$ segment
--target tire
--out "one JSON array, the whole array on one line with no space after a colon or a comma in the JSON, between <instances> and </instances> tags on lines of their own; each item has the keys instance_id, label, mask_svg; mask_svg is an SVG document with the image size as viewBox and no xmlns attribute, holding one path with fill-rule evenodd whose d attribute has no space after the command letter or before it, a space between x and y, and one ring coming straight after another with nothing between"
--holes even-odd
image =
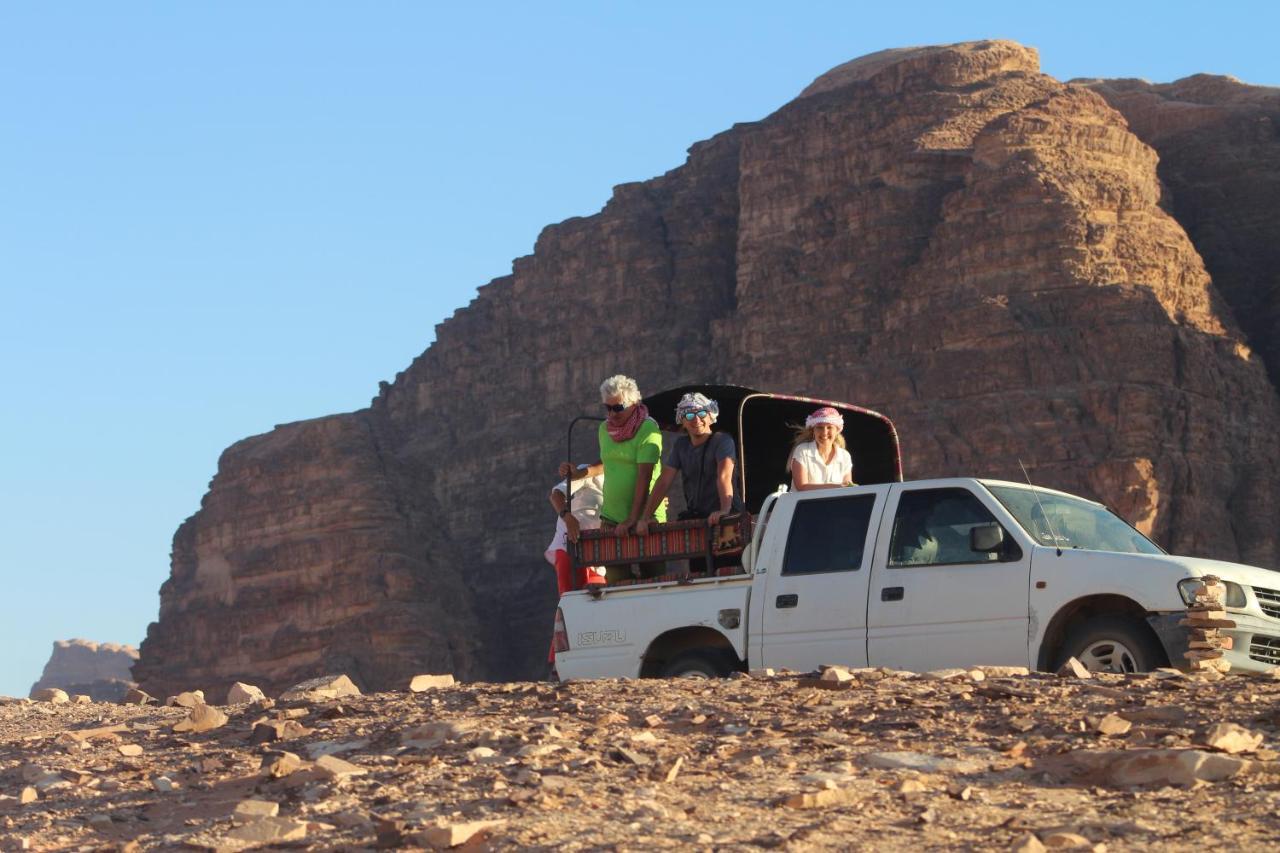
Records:
<instances>
[{"instance_id":1,"label":"tire","mask_svg":"<svg viewBox=\"0 0 1280 853\"><path fill-rule=\"evenodd\" d=\"M1125 673L1150 671L1165 664L1163 650L1146 626L1132 617L1112 616L1095 616L1072 626L1054 660L1053 671L1057 670L1071 657L1075 657L1090 671Z\"/></svg>"},{"instance_id":2,"label":"tire","mask_svg":"<svg viewBox=\"0 0 1280 853\"><path fill-rule=\"evenodd\" d=\"M666 664L659 673L661 678L725 678L734 668L723 651L712 649L702 649L684 653Z\"/></svg>"}]
</instances>

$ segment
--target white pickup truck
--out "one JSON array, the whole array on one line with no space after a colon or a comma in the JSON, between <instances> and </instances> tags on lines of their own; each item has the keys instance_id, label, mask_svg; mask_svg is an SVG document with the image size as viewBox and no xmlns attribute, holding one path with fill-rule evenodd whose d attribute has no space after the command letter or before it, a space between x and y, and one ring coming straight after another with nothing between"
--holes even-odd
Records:
<instances>
[{"instance_id":1,"label":"white pickup truck","mask_svg":"<svg viewBox=\"0 0 1280 853\"><path fill-rule=\"evenodd\" d=\"M1130 672L1183 663L1187 631L1179 626L1197 578L1211 574L1225 581L1233 647L1225 656L1235 670L1265 670L1280 663L1280 572L1237 564L1169 555L1101 504L1055 490L996 480L955 478L907 482L893 481L819 491L776 491L762 498L737 573L666 579L564 594L556 614L556 669L560 679L600 677L723 676L733 671L767 667L807 671L827 663L924 671L954 666L1014 665L1051 670L1073 655L1091 669ZM741 417L730 426L736 430L751 418Z\"/></svg>"}]
</instances>

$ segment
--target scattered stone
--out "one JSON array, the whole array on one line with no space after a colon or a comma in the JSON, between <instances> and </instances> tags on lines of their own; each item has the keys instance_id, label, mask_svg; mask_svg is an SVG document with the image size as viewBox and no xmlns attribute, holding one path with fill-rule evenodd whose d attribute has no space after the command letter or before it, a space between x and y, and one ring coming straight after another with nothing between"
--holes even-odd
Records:
<instances>
[{"instance_id":1,"label":"scattered stone","mask_svg":"<svg viewBox=\"0 0 1280 853\"><path fill-rule=\"evenodd\" d=\"M914 770L925 773L958 773L963 774L984 772L990 768L990 762L976 759L960 759L940 757L909 751L870 752L861 756L861 761L870 767L889 770L904 769Z\"/></svg>"},{"instance_id":2,"label":"scattered stone","mask_svg":"<svg viewBox=\"0 0 1280 853\"><path fill-rule=\"evenodd\" d=\"M205 704L204 693L200 690L182 692L176 695L168 697L165 702L166 707L178 706L193 709L199 705Z\"/></svg>"},{"instance_id":3,"label":"scattered stone","mask_svg":"<svg viewBox=\"0 0 1280 853\"><path fill-rule=\"evenodd\" d=\"M71 783L58 773L49 771L38 765L27 763L20 768L20 774L23 781L33 785L37 791L42 793L71 787Z\"/></svg>"},{"instance_id":4,"label":"scattered stone","mask_svg":"<svg viewBox=\"0 0 1280 853\"><path fill-rule=\"evenodd\" d=\"M647 765L651 762L647 755L621 747L615 747L610 754L614 760L635 765Z\"/></svg>"},{"instance_id":5,"label":"scattered stone","mask_svg":"<svg viewBox=\"0 0 1280 853\"><path fill-rule=\"evenodd\" d=\"M667 772L665 776L665 783L673 783L677 778L684 763L684 758L682 756L677 758L671 767Z\"/></svg>"},{"instance_id":6,"label":"scattered stone","mask_svg":"<svg viewBox=\"0 0 1280 853\"><path fill-rule=\"evenodd\" d=\"M163 793L168 793L173 791L179 786L168 777L161 775L151 779L152 788L158 792Z\"/></svg>"},{"instance_id":7,"label":"scattered stone","mask_svg":"<svg viewBox=\"0 0 1280 853\"><path fill-rule=\"evenodd\" d=\"M421 674L413 677L410 682L408 688L410 692L419 693L427 690L454 686L455 680L453 674L442 674L438 675L426 674Z\"/></svg>"},{"instance_id":8,"label":"scattered stone","mask_svg":"<svg viewBox=\"0 0 1280 853\"><path fill-rule=\"evenodd\" d=\"M857 801L860 797L855 791L836 788L828 788L814 792L807 792L786 797L779 803L785 807L795 809L811 809L843 804Z\"/></svg>"},{"instance_id":9,"label":"scattered stone","mask_svg":"<svg viewBox=\"0 0 1280 853\"><path fill-rule=\"evenodd\" d=\"M844 685L856 680L854 675L845 667L828 665L823 667L820 676L820 680L828 684Z\"/></svg>"},{"instance_id":10,"label":"scattered stone","mask_svg":"<svg viewBox=\"0 0 1280 853\"><path fill-rule=\"evenodd\" d=\"M1138 708L1129 708L1118 712L1125 719L1135 723L1154 723L1170 725L1180 725L1189 717L1186 709L1180 706L1166 705L1157 705Z\"/></svg>"},{"instance_id":11,"label":"scattered stone","mask_svg":"<svg viewBox=\"0 0 1280 853\"><path fill-rule=\"evenodd\" d=\"M93 698L87 694L76 694L71 697L71 702L75 704L93 704Z\"/></svg>"},{"instance_id":12,"label":"scattered stone","mask_svg":"<svg viewBox=\"0 0 1280 853\"><path fill-rule=\"evenodd\" d=\"M921 675L924 679L946 681L968 677L968 670L960 668L946 668L926 672Z\"/></svg>"},{"instance_id":13,"label":"scattered stone","mask_svg":"<svg viewBox=\"0 0 1280 853\"><path fill-rule=\"evenodd\" d=\"M255 845L280 843L305 839L307 835L307 823L293 819L276 817L263 817L231 830L225 837L234 842L244 842Z\"/></svg>"},{"instance_id":14,"label":"scattered stone","mask_svg":"<svg viewBox=\"0 0 1280 853\"><path fill-rule=\"evenodd\" d=\"M1034 834L1027 834L1017 841L1012 848L1013 853L1043 853L1047 849Z\"/></svg>"},{"instance_id":15,"label":"scattered stone","mask_svg":"<svg viewBox=\"0 0 1280 853\"><path fill-rule=\"evenodd\" d=\"M144 751L142 745L132 744L123 744L117 747L119 754L125 757L136 757L142 755Z\"/></svg>"},{"instance_id":16,"label":"scattered stone","mask_svg":"<svg viewBox=\"0 0 1280 853\"><path fill-rule=\"evenodd\" d=\"M276 817L279 812L279 804L273 801L259 800L245 800L238 803L233 811L233 818L243 822L251 821L267 817Z\"/></svg>"},{"instance_id":17,"label":"scattered stone","mask_svg":"<svg viewBox=\"0 0 1280 853\"><path fill-rule=\"evenodd\" d=\"M279 697L281 701L318 701L362 695L360 690L348 676L343 675L329 675L311 679L295 685L287 690Z\"/></svg>"},{"instance_id":18,"label":"scattered stone","mask_svg":"<svg viewBox=\"0 0 1280 853\"><path fill-rule=\"evenodd\" d=\"M317 769L327 776L334 779L343 779L355 776L365 775L368 771L364 768L332 755L324 755L317 759L314 765Z\"/></svg>"},{"instance_id":19,"label":"scattered stone","mask_svg":"<svg viewBox=\"0 0 1280 853\"><path fill-rule=\"evenodd\" d=\"M94 781L94 775L86 771L75 768L65 768L58 772L61 777L75 786L84 786L89 784Z\"/></svg>"},{"instance_id":20,"label":"scattered stone","mask_svg":"<svg viewBox=\"0 0 1280 853\"><path fill-rule=\"evenodd\" d=\"M1207 746L1230 754L1247 753L1255 752L1262 745L1264 735L1252 732L1245 728L1234 723L1227 722L1214 725L1206 734L1203 742Z\"/></svg>"},{"instance_id":21,"label":"scattered stone","mask_svg":"<svg viewBox=\"0 0 1280 853\"><path fill-rule=\"evenodd\" d=\"M644 723L651 728L658 728L664 726L664 721L661 716L654 714L646 717Z\"/></svg>"},{"instance_id":22,"label":"scattered stone","mask_svg":"<svg viewBox=\"0 0 1280 853\"><path fill-rule=\"evenodd\" d=\"M188 718L175 724L173 728L173 732L189 732L198 733L212 730L220 727L228 722L228 716L217 708L200 703L193 707Z\"/></svg>"},{"instance_id":23,"label":"scattered stone","mask_svg":"<svg viewBox=\"0 0 1280 853\"><path fill-rule=\"evenodd\" d=\"M400 736L402 744L407 747L418 749L432 749L450 741L454 741L462 737L471 730L471 726L449 721L441 721L419 726L403 731Z\"/></svg>"},{"instance_id":24,"label":"scattered stone","mask_svg":"<svg viewBox=\"0 0 1280 853\"><path fill-rule=\"evenodd\" d=\"M262 721L255 723L250 735L250 744L259 744L291 739L306 736L312 733L311 729L292 719Z\"/></svg>"},{"instance_id":25,"label":"scattered stone","mask_svg":"<svg viewBox=\"0 0 1280 853\"><path fill-rule=\"evenodd\" d=\"M1132 727L1132 722L1114 713L1109 713L1098 722L1095 728L1098 733L1104 736L1116 737L1124 735L1128 733Z\"/></svg>"},{"instance_id":26,"label":"scattered stone","mask_svg":"<svg viewBox=\"0 0 1280 853\"><path fill-rule=\"evenodd\" d=\"M304 762L298 755L285 751L267 753L262 760L261 769L273 778L283 778L303 768Z\"/></svg>"},{"instance_id":27,"label":"scattered stone","mask_svg":"<svg viewBox=\"0 0 1280 853\"><path fill-rule=\"evenodd\" d=\"M38 793L36 788L31 786L23 787L18 797L20 804L25 805L38 801Z\"/></svg>"},{"instance_id":28,"label":"scattered stone","mask_svg":"<svg viewBox=\"0 0 1280 853\"><path fill-rule=\"evenodd\" d=\"M1058 670L1056 674L1063 677L1072 677L1082 679L1088 679L1093 677L1091 672L1075 657L1070 657Z\"/></svg>"},{"instance_id":29,"label":"scattered stone","mask_svg":"<svg viewBox=\"0 0 1280 853\"><path fill-rule=\"evenodd\" d=\"M1198 782L1217 782L1234 777L1251 769L1253 762L1232 756L1192 749L1137 749L1119 752L1107 750L1076 750L1064 754L1047 756L1037 761L1034 769L1052 778L1069 779L1092 784L1098 782L1117 787L1178 785L1191 786Z\"/></svg>"},{"instance_id":30,"label":"scattered stone","mask_svg":"<svg viewBox=\"0 0 1280 853\"><path fill-rule=\"evenodd\" d=\"M1045 836L1042 843L1045 849L1069 849L1092 848L1092 843L1086 838L1076 833L1060 831L1051 833Z\"/></svg>"},{"instance_id":31,"label":"scattered stone","mask_svg":"<svg viewBox=\"0 0 1280 853\"><path fill-rule=\"evenodd\" d=\"M70 729L63 732L59 737L81 742L86 742L99 739L108 740L119 740L120 734L130 731L127 725L110 725L81 729Z\"/></svg>"},{"instance_id":32,"label":"scattered stone","mask_svg":"<svg viewBox=\"0 0 1280 853\"><path fill-rule=\"evenodd\" d=\"M368 746L370 742L367 738L349 741L324 741L314 742L305 746L306 752L310 758L315 759L325 755L333 755L362 749Z\"/></svg>"},{"instance_id":33,"label":"scattered stone","mask_svg":"<svg viewBox=\"0 0 1280 853\"><path fill-rule=\"evenodd\" d=\"M36 701L48 702L58 704L66 703L70 701L68 694L63 689L52 687L40 689L32 692L30 698Z\"/></svg>"},{"instance_id":34,"label":"scattered stone","mask_svg":"<svg viewBox=\"0 0 1280 853\"><path fill-rule=\"evenodd\" d=\"M228 690L224 705L234 705L264 702L267 698L262 690L256 686L240 682L234 682Z\"/></svg>"},{"instance_id":35,"label":"scattered stone","mask_svg":"<svg viewBox=\"0 0 1280 853\"><path fill-rule=\"evenodd\" d=\"M976 667L983 672L989 678L1012 678L1029 676L1030 672L1027 667L1019 666L981 666Z\"/></svg>"},{"instance_id":36,"label":"scattered stone","mask_svg":"<svg viewBox=\"0 0 1280 853\"><path fill-rule=\"evenodd\" d=\"M145 692L137 688L132 688L126 692L121 704L144 705L152 704L156 702L154 698Z\"/></svg>"},{"instance_id":37,"label":"scattered stone","mask_svg":"<svg viewBox=\"0 0 1280 853\"><path fill-rule=\"evenodd\" d=\"M494 819L452 824L441 824L410 834L409 840L439 849L443 849L460 846L473 841L478 842L506 824L506 820Z\"/></svg>"}]
</instances>

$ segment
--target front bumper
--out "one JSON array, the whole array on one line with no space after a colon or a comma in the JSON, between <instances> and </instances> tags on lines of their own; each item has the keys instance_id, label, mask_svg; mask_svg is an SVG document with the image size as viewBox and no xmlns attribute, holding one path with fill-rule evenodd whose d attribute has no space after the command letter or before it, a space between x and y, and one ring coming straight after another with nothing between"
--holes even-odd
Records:
<instances>
[{"instance_id":1,"label":"front bumper","mask_svg":"<svg viewBox=\"0 0 1280 853\"><path fill-rule=\"evenodd\" d=\"M1247 672L1265 672L1280 665L1280 620L1237 611L1228 611L1228 617L1238 625L1233 629L1222 629L1221 634L1233 639L1233 648L1224 652L1224 659L1231 663L1232 671ZM1177 624L1188 615L1181 611L1148 616L1148 623L1158 636L1172 667L1186 669L1185 653L1188 649L1188 629Z\"/></svg>"}]
</instances>

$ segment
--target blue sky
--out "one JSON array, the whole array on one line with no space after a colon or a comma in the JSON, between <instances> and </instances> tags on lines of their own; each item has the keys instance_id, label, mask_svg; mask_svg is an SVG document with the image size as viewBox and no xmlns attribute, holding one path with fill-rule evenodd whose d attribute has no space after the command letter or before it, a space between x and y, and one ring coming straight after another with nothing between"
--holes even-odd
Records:
<instances>
[{"instance_id":1,"label":"blue sky","mask_svg":"<svg viewBox=\"0 0 1280 853\"><path fill-rule=\"evenodd\" d=\"M1175 4L811 4L703 3L495 4L230 2L215 4L6 4L0 7L0 541L2 598L0 694L25 695L58 638L139 643L156 614L173 532L197 508L224 446L282 423L361 407L433 340L435 327L531 248L542 226L599 210L615 184L652 177L683 163L686 147L738 122L763 118L837 63L884 48L1008 37L1040 49L1043 70L1060 78L1133 76L1164 82L1202 70L1280 86L1279 15L1274 4Z\"/></svg>"}]
</instances>

